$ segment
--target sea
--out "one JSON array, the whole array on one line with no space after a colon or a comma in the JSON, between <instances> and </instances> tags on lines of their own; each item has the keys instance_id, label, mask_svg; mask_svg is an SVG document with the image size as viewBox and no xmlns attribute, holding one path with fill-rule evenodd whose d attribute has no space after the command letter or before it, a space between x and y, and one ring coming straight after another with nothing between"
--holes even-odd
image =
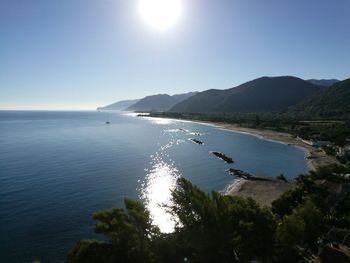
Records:
<instances>
[{"instance_id":1,"label":"sea","mask_svg":"<svg viewBox=\"0 0 350 263\"><path fill-rule=\"evenodd\" d=\"M183 176L207 192L214 191L224 192L235 182L235 178L227 173L227 169L236 168L256 175L273 177L282 174L290 179L307 172L308 168L304 151L297 147L262 139L252 135L224 130L212 125L167 119L151 118L127 112L97 111L0 111L0 262L5 263L31 262L38 258L43 262L64 262L67 252L80 239L105 238L94 233L94 222L91 216L94 212L114 207L123 207L123 198L131 198L142 201L150 211L154 224L158 225L163 232L171 232L174 226L174 219L162 209L162 204L171 204L171 192L176 186L176 179ZM222 152L234 160L234 164L228 164L213 155L211 151ZM202 141L202 146L193 142L193 138Z\"/></svg>"}]
</instances>

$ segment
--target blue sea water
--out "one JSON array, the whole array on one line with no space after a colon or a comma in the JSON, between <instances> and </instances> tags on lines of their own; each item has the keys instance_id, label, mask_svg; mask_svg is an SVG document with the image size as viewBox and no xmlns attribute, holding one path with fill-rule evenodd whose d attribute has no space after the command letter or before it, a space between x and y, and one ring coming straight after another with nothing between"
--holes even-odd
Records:
<instances>
[{"instance_id":1,"label":"blue sea water","mask_svg":"<svg viewBox=\"0 0 350 263\"><path fill-rule=\"evenodd\" d=\"M134 114L119 112L61 112L39 111L0 111L0 261L5 263L30 262L37 258L45 262L63 262L66 252L81 238L101 238L93 232L92 213L102 209L121 206L125 197L135 198L143 200L151 211L155 222L164 231L171 231L172 223L166 214L159 208L158 203L170 202L170 191L175 185L177 177L184 176L206 191L216 190L220 192L235 180L224 171L230 167L237 168L260 176L276 176L282 173L289 179L307 171L307 166L304 152L298 148L260 139L254 136L235 132L230 132L206 125L172 120L138 117ZM220 151L232 157L236 163L229 165L212 155L209 151ZM203 141L203 145L194 144L188 138L196 138ZM198 138L192 133L201 133ZM104 124L108 119L112 124Z\"/></svg>"}]
</instances>

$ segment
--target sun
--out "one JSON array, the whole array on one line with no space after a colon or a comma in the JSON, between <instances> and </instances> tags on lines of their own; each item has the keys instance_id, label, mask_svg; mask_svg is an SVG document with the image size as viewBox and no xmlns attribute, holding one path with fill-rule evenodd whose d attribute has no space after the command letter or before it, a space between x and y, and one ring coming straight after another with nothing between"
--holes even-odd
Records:
<instances>
[{"instance_id":1,"label":"sun","mask_svg":"<svg viewBox=\"0 0 350 263\"><path fill-rule=\"evenodd\" d=\"M139 11L141 16L146 23L155 29L159 30L164 32L171 28L177 23L178 23L182 15L183 10L182 0L139 0Z\"/></svg>"}]
</instances>

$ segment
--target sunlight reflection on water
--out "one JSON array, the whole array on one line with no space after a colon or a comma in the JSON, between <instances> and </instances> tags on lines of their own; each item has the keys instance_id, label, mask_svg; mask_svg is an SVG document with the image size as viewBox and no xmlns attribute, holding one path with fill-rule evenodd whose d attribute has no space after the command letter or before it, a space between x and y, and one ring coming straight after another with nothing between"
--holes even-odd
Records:
<instances>
[{"instance_id":1,"label":"sunlight reflection on water","mask_svg":"<svg viewBox=\"0 0 350 263\"><path fill-rule=\"evenodd\" d=\"M151 215L154 224L158 226L163 233L169 233L174 231L176 219L172 217L170 213L167 212L164 206L168 206L172 204L171 196L172 190L176 188L177 179L181 176L173 161L171 160L167 151L173 146L186 142L177 138L176 138L175 134L166 129L165 128L163 135L170 139L165 145L161 145L158 150L154 155L151 155L150 169L145 169L147 174L146 175L145 180L141 187L141 197L144 201ZM162 119L157 120L157 124L168 124L168 120Z\"/></svg>"},{"instance_id":2,"label":"sunlight reflection on water","mask_svg":"<svg viewBox=\"0 0 350 263\"><path fill-rule=\"evenodd\" d=\"M147 119L151 121L151 123L155 124L166 125L172 124L176 122L176 120L172 119L160 118L144 117Z\"/></svg>"},{"instance_id":3,"label":"sunlight reflection on water","mask_svg":"<svg viewBox=\"0 0 350 263\"><path fill-rule=\"evenodd\" d=\"M173 232L175 225L175 220L166 210L162 205L171 205L171 191L176 188L176 183L177 179L180 175L177 169L171 164L165 163L164 161L156 162L146 176L146 181L142 188L142 198L145 200L146 206L149 210L154 224L158 226L163 233L168 233ZM154 159L157 160L157 157Z\"/></svg>"},{"instance_id":4,"label":"sunlight reflection on water","mask_svg":"<svg viewBox=\"0 0 350 263\"><path fill-rule=\"evenodd\" d=\"M150 212L154 224L158 226L163 233L173 233L176 222L176 218L173 218L170 213L167 212L166 206L172 205L172 198L171 194L176 186L177 180L181 175L174 163L170 158L168 151L171 147L187 142L183 139L178 138L178 133L182 133L185 131L181 129L169 128L168 124L177 124L176 120L161 118L152 118L144 117L153 124L160 125L167 125L163 131L163 135L166 139L167 143L160 146L157 152L153 155L151 155L150 169L145 169L146 173L145 180L141 186L141 197L144 201L146 206Z\"/></svg>"}]
</instances>

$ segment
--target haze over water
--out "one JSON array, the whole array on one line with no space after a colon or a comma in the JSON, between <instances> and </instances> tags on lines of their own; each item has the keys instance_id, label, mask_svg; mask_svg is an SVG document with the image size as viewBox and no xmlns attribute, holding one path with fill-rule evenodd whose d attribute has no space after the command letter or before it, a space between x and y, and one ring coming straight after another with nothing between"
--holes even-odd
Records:
<instances>
[{"instance_id":1,"label":"haze over water","mask_svg":"<svg viewBox=\"0 0 350 263\"><path fill-rule=\"evenodd\" d=\"M63 262L66 253L79 239L94 238L92 214L98 210L121 206L125 197L140 198L145 202L154 217L154 221L164 232L171 231L173 223L158 204L170 202L170 194L179 176L183 176L207 191L215 190L222 191L235 179L224 171L230 167L237 168L257 175L268 176L276 176L282 173L289 179L307 171L304 151L295 147L263 140L249 135L221 130L211 126L165 119L140 118L132 114L113 112L90 112L0 111L0 237L2 262L29 262L37 258L45 262ZM220 151L232 157L235 163L230 166L212 155L208 151ZM204 145L196 145L187 139L196 138L204 142ZM201 133L199 137L190 133ZM106 119L110 121L110 125L105 124Z\"/></svg>"}]
</instances>

